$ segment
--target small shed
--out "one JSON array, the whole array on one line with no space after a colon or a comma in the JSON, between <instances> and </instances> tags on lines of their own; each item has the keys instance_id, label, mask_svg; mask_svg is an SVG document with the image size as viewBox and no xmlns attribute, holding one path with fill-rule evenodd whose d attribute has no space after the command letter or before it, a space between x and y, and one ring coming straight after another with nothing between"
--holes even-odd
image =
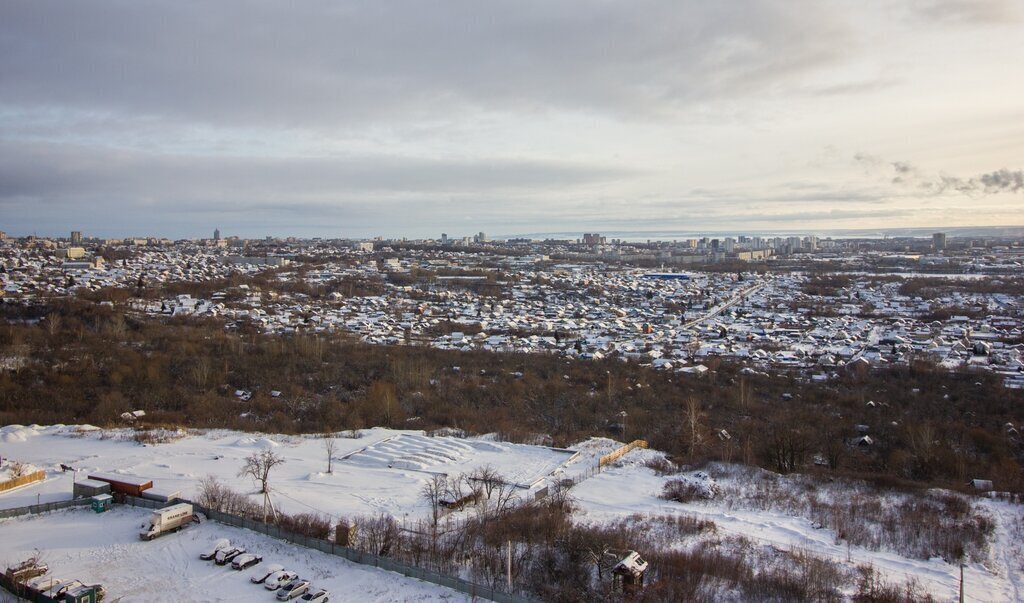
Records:
<instances>
[{"instance_id":1,"label":"small shed","mask_svg":"<svg viewBox=\"0 0 1024 603\"><path fill-rule=\"evenodd\" d=\"M133 496L141 496L143 491L152 488L153 484L151 479L127 475L104 473L93 473L87 476L91 480L103 481L109 483L111 488L111 493L118 493Z\"/></svg>"},{"instance_id":2,"label":"small shed","mask_svg":"<svg viewBox=\"0 0 1024 603\"><path fill-rule=\"evenodd\" d=\"M612 571L616 585L620 584L624 590L630 590L643 587L644 576L648 568L648 562L642 559L637 551L629 551L626 556L617 563L612 569Z\"/></svg>"},{"instance_id":3,"label":"small shed","mask_svg":"<svg viewBox=\"0 0 1024 603\"><path fill-rule=\"evenodd\" d=\"M91 508L97 513L102 513L111 509L113 498L110 494L98 494L100 495L93 496L91 500Z\"/></svg>"},{"instance_id":4,"label":"small shed","mask_svg":"<svg viewBox=\"0 0 1024 603\"><path fill-rule=\"evenodd\" d=\"M85 479L74 482L73 491L73 498L87 498L102 494L111 494L111 486L108 482L90 479Z\"/></svg>"},{"instance_id":5,"label":"small shed","mask_svg":"<svg viewBox=\"0 0 1024 603\"><path fill-rule=\"evenodd\" d=\"M59 599L64 603L96 603L98 600L98 589L96 585L82 585L66 590L62 599Z\"/></svg>"},{"instance_id":6,"label":"small shed","mask_svg":"<svg viewBox=\"0 0 1024 603\"><path fill-rule=\"evenodd\" d=\"M180 490L166 487L155 486L144 491L140 497L161 502L174 502L180 498Z\"/></svg>"},{"instance_id":7,"label":"small shed","mask_svg":"<svg viewBox=\"0 0 1024 603\"><path fill-rule=\"evenodd\" d=\"M968 484L973 490L981 492L985 492L993 490L993 483L991 480L979 479L972 479Z\"/></svg>"}]
</instances>

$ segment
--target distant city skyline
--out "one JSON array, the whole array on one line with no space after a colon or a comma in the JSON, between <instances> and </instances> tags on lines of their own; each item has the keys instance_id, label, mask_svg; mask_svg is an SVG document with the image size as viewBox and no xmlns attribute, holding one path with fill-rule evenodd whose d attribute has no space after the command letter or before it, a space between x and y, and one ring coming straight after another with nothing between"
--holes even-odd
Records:
<instances>
[{"instance_id":1,"label":"distant city skyline","mask_svg":"<svg viewBox=\"0 0 1024 603\"><path fill-rule=\"evenodd\" d=\"M208 237L217 226L225 236L368 237L510 236L529 233L590 232L826 233L854 229L952 229L1024 224L1024 50L1024 6L1012 0L947 0L705 3L696 0L597 4L586 0L490 2L300 4L226 2L189 6L98 1L88 4L13 0L0 6L0 227L12 236L41 235Z\"/></svg>"}]
</instances>

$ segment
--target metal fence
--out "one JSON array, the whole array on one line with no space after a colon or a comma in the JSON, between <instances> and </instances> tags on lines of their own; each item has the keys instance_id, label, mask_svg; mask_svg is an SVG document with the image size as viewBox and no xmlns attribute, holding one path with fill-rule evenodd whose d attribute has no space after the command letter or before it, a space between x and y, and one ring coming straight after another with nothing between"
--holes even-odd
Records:
<instances>
[{"instance_id":1,"label":"metal fence","mask_svg":"<svg viewBox=\"0 0 1024 603\"><path fill-rule=\"evenodd\" d=\"M326 540L309 537L282 529L278 526L207 509L195 503L191 503L196 511L203 513L210 519L226 524L258 532L274 538L344 558L352 562L375 567L449 588L476 598L486 599L500 603L531 603L532 599L441 573L407 564L396 560L367 553ZM90 497L0 510L1 519L91 505ZM125 496L123 502L132 506L151 509L164 508L168 503L139 497Z\"/></svg>"},{"instance_id":2,"label":"metal fence","mask_svg":"<svg viewBox=\"0 0 1024 603\"><path fill-rule=\"evenodd\" d=\"M195 503L191 503L196 511L205 514L208 518L225 524L258 532L273 538L313 549L344 558L352 562L375 567L449 588L476 598L486 599L500 603L530 603L532 599L468 581L460 578L417 567L385 557L370 554L325 540L294 533L272 524L268 524L242 517L207 509ZM130 505L147 508L163 508L167 503L142 498L127 496L124 501Z\"/></svg>"},{"instance_id":3,"label":"metal fence","mask_svg":"<svg viewBox=\"0 0 1024 603\"><path fill-rule=\"evenodd\" d=\"M34 514L39 514L68 508L82 506L88 506L92 501L87 498L81 498L73 500L63 501L48 503L44 503L22 507L0 510L0 519L4 519L23 515Z\"/></svg>"}]
</instances>

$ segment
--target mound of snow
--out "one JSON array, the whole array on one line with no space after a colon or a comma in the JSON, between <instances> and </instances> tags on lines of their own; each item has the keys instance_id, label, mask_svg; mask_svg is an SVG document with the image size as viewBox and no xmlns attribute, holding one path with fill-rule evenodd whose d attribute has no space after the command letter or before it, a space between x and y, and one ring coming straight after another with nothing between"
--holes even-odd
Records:
<instances>
[{"instance_id":1,"label":"mound of snow","mask_svg":"<svg viewBox=\"0 0 1024 603\"><path fill-rule=\"evenodd\" d=\"M266 437L254 438L256 437L243 437L235 441L234 446L239 447L253 447L265 449L275 448L281 445L280 444Z\"/></svg>"},{"instance_id":2,"label":"mound of snow","mask_svg":"<svg viewBox=\"0 0 1024 603\"><path fill-rule=\"evenodd\" d=\"M18 425L11 425L0 430L0 441L7 443L14 443L25 442L28 438L39 435L38 431L31 427L25 427Z\"/></svg>"},{"instance_id":3,"label":"mound of snow","mask_svg":"<svg viewBox=\"0 0 1024 603\"><path fill-rule=\"evenodd\" d=\"M27 438L23 432L17 431L12 432L4 433L0 436L0 441L7 443L14 443L23 442L27 440Z\"/></svg>"}]
</instances>

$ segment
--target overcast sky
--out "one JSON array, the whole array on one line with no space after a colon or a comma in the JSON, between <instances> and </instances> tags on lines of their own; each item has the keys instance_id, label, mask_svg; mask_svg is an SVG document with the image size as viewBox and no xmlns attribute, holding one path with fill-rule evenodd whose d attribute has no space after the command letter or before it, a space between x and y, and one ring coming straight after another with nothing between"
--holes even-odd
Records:
<instances>
[{"instance_id":1,"label":"overcast sky","mask_svg":"<svg viewBox=\"0 0 1024 603\"><path fill-rule=\"evenodd\" d=\"M743 2L607 0L207 2L4 0L0 5L0 229L13 234L45 234L209 236L216 226L226 235L371 236L507 235L559 231L815 231L852 228L1024 225L1024 3L1015 0L747 0Z\"/></svg>"}]
</instances>

